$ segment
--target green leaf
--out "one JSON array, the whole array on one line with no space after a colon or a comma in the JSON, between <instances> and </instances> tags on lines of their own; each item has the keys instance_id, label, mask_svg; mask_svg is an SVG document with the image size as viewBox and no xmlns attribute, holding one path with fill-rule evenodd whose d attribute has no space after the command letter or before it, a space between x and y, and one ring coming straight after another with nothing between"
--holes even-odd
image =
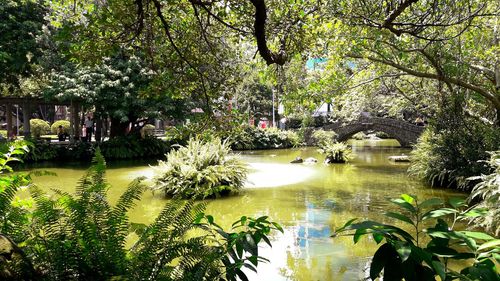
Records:
<instances>
[{"instance_id":1,"label":"green leaf","mask_svg":"<svg viewBox=\"0 0 500 281\"><path fill-rule=\"evenodd\" d=\"M487 240L491 240L495 239L495 238L487 234L482 232L464 231L459 231L469 237L476 239Z\"/></svg>"},{"instance_id":2,"label":"green leaf","mask_svg":"<svg viewBox=\"0 0 500 281\"><path fill-rule=\"evenodd\" d=\"M385 243L376 251L373 257L370 268L370 277L373 281L374 280L379 277L380 273L385 266L388 260L393 249L391 245L387 243Z\"/></svg>"},{"instance_id":3,"label":"green leaf","mask_svg":"<svg viewBox=\"0 0 500 281\"><path fill-rule=\"evenodd\" d=\"M442 280L446 280L446 274L444 265L439 261L432 261L432 268L437 272L441 279Z\"/></svg>"},{"instance_id":4,"label":"green leaf","mask_svg":"<svg viewBox=\"0 0 500 281\"><path fill-rule=\"evenodd\" d=\"M423 201L425 202L420 203L420 208L427 208L429 207L443 204L443 200L442 200L438 198L432 198L430 199Z\"/></svg>"},{"instance_id":5,"label":"green leaf","mask_svg":"<svg viewBox=\"0 0 500 281\"><path fill-rule=\"evenodd\" d=\"M405 243L401 243L395 243L396 252L397 252L400 257L402 262L406 261L409 257L411 253L411 247Z\"/></svg>"},{"instance_id":6,"label":"green leaf","mask_svg":"<svg viewBox=\"0 0 500 281\"><path fill-rule=\"evenodd\" d=\"M457 209L465 205L466 203L464 198L454 197L450 198L449 198L448 202L453 208Z\"/></svg>"},{"instance_id":7,"label":"green leaf","mask_svg":"<svg viewBox=\"0 0 500 281\"><path fill-rule=\"evenodd\" d=\"M390 201L395 204L407 210L411 213L414 214L416 213L416 210L414 206L405 201L401 199L391 199Z\"/></svg>"},{"instance_id":8,"label":"green leaf","mask_svg":"<svg viewBox=\"0 0 500 281\"><path fill-rule=\"evenodd\" d=\"M412 225L414 225L413 221L411 219L404 215L399 213L391 212L386 212L385 215L386 216L394 218L404 222L408 223Z\"/></svg>"},{"instance_id":9,"label":"green leaf","mask_svg":"<svg viewBox=\"0 0 500 281\"><path fill-rule=\"evenodd\" d=\"M478 250L481 251L488 248L495 247L499 246L500 244L500 239L497 239L486 242L478 247Z\"/></svg>"},{"instance_id":10,"label":"green leaf","mask_svg":"<svg viewBox=\"0 0 500 281\"><path fill-rule=\"evenodd\" d=\"M362 236L368 233L367 229L363 229L361 228L356 230L354 235L353 238L354 243L357 243Z\"/></svg>"},{"instance_id":11,"label":"green leaf","mask_svg":"<svg viewBox=\"0 0 500 281\"><path fill-rule=\"evenodd\" d=\"M414 197L410 195L406 194L402 194L401 197L404 201L410 204L413 204L414 200Z\"/></svg>"},{"instance_id":12,"label":"green leaf","mask_svg":"<svg viewBox=\"0 0 500 281\"><path fill-rule=\"evenodd\" d=\"M440 208L442 209L432 210L426 213L422 216L422 220L426 220L432 218L436 218L452 214L457 213L460 211L450 208Z\"/></svg>"}]
</instances>

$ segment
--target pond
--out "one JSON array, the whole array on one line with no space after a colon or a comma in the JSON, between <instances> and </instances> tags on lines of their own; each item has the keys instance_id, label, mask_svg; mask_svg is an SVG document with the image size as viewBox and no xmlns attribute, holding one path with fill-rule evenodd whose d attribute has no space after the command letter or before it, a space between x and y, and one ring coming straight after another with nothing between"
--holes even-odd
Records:
<instances>
[{"instance_id":1,"label":"pond","mask_svg":"<svg viewBox=\"0 0 500 281\"><path fill-rule=\"evenodd\" d=\"M465 195L452 190L430 188L415 180L408 177L406 171L408 165L390 162L387 158L392 155L408 154L410 150L397 147L398 143L392 139L381 141L351 141L355 157L349 164L324 165L320 163L311 165L301 164L289 164L295 157L323 159L314 148L305 148L240 152L241 156L251 167L247 188L239 195L210 201L206 213L213 215L218 223L227 228L234 221L243 215L255 217L265 215L284 226L284 234L277 233L272 238L273 248L263 247L259 253L269 259L270 263L258 265L258 274L247 273L251 280L267 281L290 280L304 281L315 280L360 280L365 277L370 258L376 249L376 244L368 239L363 239L355 246L350 237L330 238L333 230L352 218L385 220L383 213L393 207L386 199L397 197L403 193L415 194L420 198L438 197L445 198ZM112 186L109 192L111 200L115 200L131 180L139 176L151 176L151 170L148 165L156 162L130 161L108 164L107 178ZM45 189L54 188L73 192L78 180L85 171L81 164L68 162L63 165L50 164L40 168L57 173L58 177L35 177L34 182ZM157 194L146 192L141 201L131 214L131 221L150 223L168 201Z\"/></svg>"}]
</instances>

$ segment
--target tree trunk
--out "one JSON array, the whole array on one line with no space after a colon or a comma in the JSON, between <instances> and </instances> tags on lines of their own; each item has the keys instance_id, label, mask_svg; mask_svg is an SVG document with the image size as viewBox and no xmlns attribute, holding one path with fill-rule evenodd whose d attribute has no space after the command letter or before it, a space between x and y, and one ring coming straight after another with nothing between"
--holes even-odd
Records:
<instances>
[{"instance_id":1,"label":"tree trunk","mask_svg":"<svg viewBox=\"0 0 500 281\"><path fill-rule=\"evenodd\" d=\"M96 142L101 142L102 138L102 134L103 122L101 117L98 117L96 120L96 129L94 137Z\"/></svg>"},{"instance_id":2,"label":"tree trunk","mask_svg":"<svg viewBox=\"0 0 500 281\"><path fill-rule=\"evenodd\" d=\"M110 137L111 138L119 136L124 136L128 134L128 130L129 128L130 122L122 122L118 119L114 118L111 118Z\"/></svg>"}]
</instances>

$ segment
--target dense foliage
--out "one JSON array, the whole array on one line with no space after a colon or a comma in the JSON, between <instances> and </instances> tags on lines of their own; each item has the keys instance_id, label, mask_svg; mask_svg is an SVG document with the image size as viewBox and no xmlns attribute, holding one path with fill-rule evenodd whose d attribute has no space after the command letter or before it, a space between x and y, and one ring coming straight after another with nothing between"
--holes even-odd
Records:
<instances>
[{"instance_id":1,"label":"dense foliage","mask_svg":"<svg viewBox=\"0 0 500 281\"><path fill-rule=\"evenodd\" d=\"M163 157L170 149L171 145L166 141L147 135L144 138L134 135L124 136L112 138L99 144L103 155L107 159L131 159L138 158L159 157Z\"/></svg>"},{"instance_id":2,"label":"dense foliage","mask_svg":"<svg viewBox=\"0 0 500 281\"><path fill-rule=\"evenodd\" d=\"M49 196L35 186L29 187L34 203L34 211L28 210L27 201L21 206L13 197L22 185L30 184L26 175L2 175L1 182L5 183L0 191L0 211L2 222L0 232L1 253L0 257L0 279L5 280L107 280L112 279L145 280L227 280L246 279L241 267L247 267L254 270L258 263L267 260L258 255L258 245L262 240L270 245L268 236L272 230L282 231L280 226L264 217L254 219L245 216L233 224L233 228L229 233L218 226L212 217L203 213L205 205L178 201L170 201L150 225L130 223L127 213L137 202L145 189L141 178L136 179L128 186L115 204L111 205L107 199L108 184L105 179L105 162L98 150L92 166L81 180L75 194L56 191L54 196ZM22 153L27 148L13 147L1 159L3 172L12 170L6 164ZM137 235L132 247L127 246L131 232Z\"/></svg>"},{"instance_id":3,"label":"dense foliage","mask_svg":"<svg viewBox=\"0 0 500 281\"><path fill-rule=\"evenodd\" d=\"M47 9L38 1L10 0L0 2L0 33L2 36L0 39L0 86L5 85L10 88L19 88L23 77L27 77L31 75L41 54L41 50L36 37L42 32L42 28L46 21L44 17Z\"/></svg>"},{"instance_id":4,"label":"dense foliage","mask_svg":"<svg viewBox=\"0 0 500 281\"><path fill-rule=\"evenodd\" d=\"M465 179L478 175L487 173L490 169L483 160L488 159L489 155L486 151L497 151L500 147L500 131L499 129L474 118L461 116L457 115L456 111L451 112L444 110L440 117L430 124L419 140L413 151L411 152L412 164L409 170L410 174L425 180L433 185L442 186L452 186L459 187L470 190L474 183Z\"/></svg>"},{"instance_id":5,"label":"dense foliage","mask_svg":"<svg viewBox=\"0 0 500 281\"><path fill-rule=\"evenodd\" d=\"M345 142L338 142L330 141L321 144L318 150L320 153L325 155L325 163L344 163L349 161L352 157L352 151Z\"/></svg>"},{"instance_id":6,"label":"dense foliage","mask_svg":"<svg viewBox=\"0 0 500 281\"><path fill-rule=\"evenodd\" d=\"M43 135L50 133L50 126L48 122L44 120L34 118L36 119L30 119L30 125L31 133L35 138L39 138L42 134Z\"/></svg>"},{"instance_id":7,"label":"dense foliage","mask_svg":"<svg viewBox=\"0 0 500 281\"><path fill-rule=\"evenodd\" d=\"M302 144L302 140L296 132L289 130L280 130L276 128L270 128L262 129L254 127L246 126L244 128L236 133L228 135L227 138L231 143L231 147L236 150L259 149L265 149L288 148L300 146Z\"/></svg>"},{"instance_id":8,"label":"dense foliage","mask_svg":"<svg viewBox=\"0 0 500 281\"><path fill-rule=\"evenodd\" d=\"M311 134L312 142L313 144L319 147L321 147L327 144L336 140L337 134L333 131L326 131L322 129L318 129L320 130L316 130Z\"/></svg>"},{"instance_id":9,"label":"dense foliage","mask_svg":"<svg viewBox=\"0 0 500 281\"><path fill-rule=\"evenodd\" d=\"M49 160L62 161L89 161L92 157L96 148L100 147L102 153L106 158L111 160L124 159L153 158L153 157L162 158L171 148L171 143L155 137L146 135L142 138L136 135L118 137L96 144L83 141L79 141L62 146L39 140L33 140L29 143L30 151L21 157L27 162L36 162Z\"/></svg>"},{"instance_id":10,"label":"dense foliage","mask_svg":"<svg viewBox=\"0 0 500 281\"><path fill-rule=\"evenodd\" d=\"M50 129L51 133L56 134L58 133L59 126L62 126L63 130L63 132L69 134L70 132L70 122L66 120L57 120L59 121L55 121L50 127Z\"/></svg>"},{"instance_id":11,"label":"dense foliage","mask_svg":"<svg viewBox=\"0 0 500 281\"><path fill-rule=\"evenodd\" d=\"M484 208L487 212L485 216L481 216L474 219L475 223L498 236L500 233L500 222L498 218L500 218L500 151L491 152L491 157L487 162L492 169L492 173L469 178L469 180L475 181L480 180L473 188L469 197L469 203L473 203L479 200L480 202L478 205L479 208Z\"/></svg>"},{"instance_id":12,"label":"dense foliage","mask_svg":"<svg viewBox=\"0 0 500 281\"><path fill-rule=\"evenodd\" d=\"M166 161L160 160L157 166L153 167L155 172L153 190L158 190L162 192L167 196L171 196L181 198L196 198L217 197L231 193L238 192L243 187L247 174L247 169L245 164L234 155L231 155L231 150L228 142L222 142L217 137L209 141L205 141L197 139L190 139L185 146L180 146L179 148L168 153Z\"/></svg>"},{"instance_id":13,"label":"dense foliage","mask_svg":"<svg viewBox=\"0 0 500 281\"><path fill-rule=\"evenodd\" d=\"M401 212L386 212L386 216L404 223L405 227L372 221L366 221L355 223L355 219L349 221L342 227L336 230L336 234L348 232L353 236L354 243L357 243L362 236L371 235L377 244L385 241L374 254L370 268L369 275L372 280L376 279L382 274L384 280L434 280L438 277L442 280L500 280L496 266L499 259L499 250L500 240L480 231L474 231L456 230L457 223L461 220L481 216L481 212L476 209L468 208L463 200L457 199L450 199L446 207L440 199L434 198L421 202L415 197L404 194L400 198L390 200L400 208ZM472 262L458 271L449 265L454 261L461 261L471 258Z\"/></svg>"}]
</instances>

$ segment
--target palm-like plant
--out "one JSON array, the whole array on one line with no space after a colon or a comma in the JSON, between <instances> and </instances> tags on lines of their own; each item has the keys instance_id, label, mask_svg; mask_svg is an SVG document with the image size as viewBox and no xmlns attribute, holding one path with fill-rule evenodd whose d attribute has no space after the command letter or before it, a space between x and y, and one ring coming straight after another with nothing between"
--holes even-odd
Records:
<instances>
[{"instance_id":1,"label":"palm-like plant","mask_svg":"<svg viewBox=\"0 0 500 281\"><path fill-rule=\"evenodd\" d=\"M159 161L158 165L154 167L155 173L153 190L160 190L169 196L184 198L203 198L224 195L231 192L238 192L243 186L247 176L247 170L246 165L235 156L230 155L231 150L228 142L222 142L217 137L209 141L204 141L197 139L190 139L186 146L182 146L178 149L170 152L167 156L167 161Z\"/></svg>"}]
</instances>

